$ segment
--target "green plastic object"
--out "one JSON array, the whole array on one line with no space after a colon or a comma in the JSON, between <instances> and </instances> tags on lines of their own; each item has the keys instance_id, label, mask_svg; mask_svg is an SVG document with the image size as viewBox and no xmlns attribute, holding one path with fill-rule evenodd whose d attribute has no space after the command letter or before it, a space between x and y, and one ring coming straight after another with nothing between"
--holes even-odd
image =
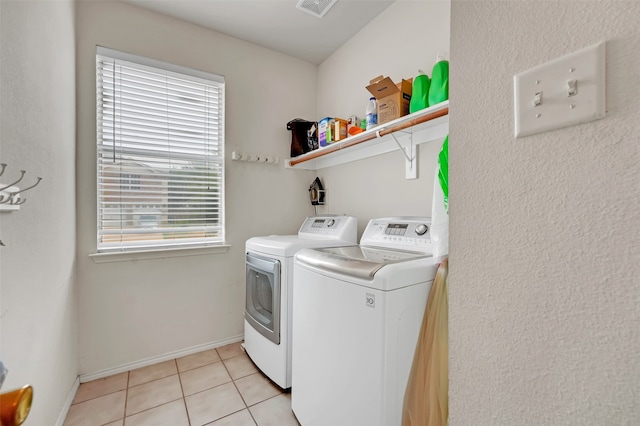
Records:
<instances>
[{"instance_id":1,"label":"green plastic object","mask_svg":"<svg viewBox=\"0 0 640 426\"><path fill-rule=\"evenodd\" d=\"M445 210L448 215L448 134L443 143L443 145L439 154L438 159L439 168L438 177L444 196L444 204Z\"/></svg>"},{"instance_id":2,"label":"green plastic object","mask_svg":"<svg viewBox=\"0 0 640 426\"><path fill-rule=\"evenodd\" d=\"M416 112L429 106L428 97L429 90L430 84L430 78L425 74L421 72L413 81L412 96L410 101L409 110L410 113Z\"/></svg>"},{"instance_id":3,"label":"green plastic object","mask_svg":"<svg viewBox=\"0 0 640 426\"><path fill-rule=\"evenodd\" d=\"M448 99L449 73L449 62L442 57L439 56L437 61L433 68L430 87L428 97L428 103L432 106Z\"/></svg>"}]
</instances>

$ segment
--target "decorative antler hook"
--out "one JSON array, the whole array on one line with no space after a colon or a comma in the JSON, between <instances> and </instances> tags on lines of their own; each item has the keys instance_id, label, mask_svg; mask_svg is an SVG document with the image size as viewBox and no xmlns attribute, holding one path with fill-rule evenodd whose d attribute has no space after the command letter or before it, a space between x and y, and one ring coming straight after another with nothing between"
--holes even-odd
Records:
<instances>
[{"instance_id":1,"label":"decorative antler hook","mask_svg":"<svg viewBox=\"0 0 640 426\"><path fill-rule=\"evenodd\" d=\"M25 170L21 170L21 175L19 179L12 183L4 187L0 188L0 192L1 191L5 190L15 185L21 181L24 177L26 172Z\"/></svg>"},{"instance_id":2,"label":"decorative antler hook","mask_svg":"<svg viewBox=\"0 0 640 426\"><path fill-rule=\"evenodd\" d=\"M36 183L32 185L17 192L23 193L35 187L39 184L42 179L42 177L37 177L37 179Z\"/></svg>"},{"instance_id":3,"label":"decorative antler hook","mask_svg":"<svg viewBox=\"0 0 640 426\"><path fill-rule=\"evenodd\" d=\"M20 178L9 184L0 184L0 210L5 211L19 210L19 206L25 203L27 199L20 196L25 192L39 185L42 179L41 177L37 177L36 182L32 185L22 189L18 188L16 185L24 179L27 170L20 170ZM7 166L5 163L0 163L0 176L4 173Z\"/></svg>"},{"instance_id":4,"label":"decorative antler hook","mask_svg":"<svg viewBox=\"0 0 640 426\"><path fill-rule=\"evenodd\" d=\"M11 199L11 203L9 204L15 205L19 205L24 204L25 201L26 203L26 199L21 200L19 195L35 187L39 184L42 179L41 177L37 177L37 179L36 183L31 186L28 187L21 190L16 191L9 193L9 199ZM1 204L4 201L0 201Z\"/></svg>"}]
</instances>

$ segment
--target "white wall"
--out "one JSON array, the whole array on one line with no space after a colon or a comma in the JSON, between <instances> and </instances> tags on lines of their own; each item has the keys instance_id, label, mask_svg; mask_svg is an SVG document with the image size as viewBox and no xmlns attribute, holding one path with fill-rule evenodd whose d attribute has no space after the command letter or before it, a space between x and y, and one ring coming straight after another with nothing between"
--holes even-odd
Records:
<instances>
[{"instance_id":1,"label":"white wall","mask_svg":"<svg viewBox=\"0 0 640 426\"><path fill-rule=\"evenodd\" d=\"M282 159L289 156L290 136L285 123L296 117L315 116L317 67L313 65L203 28L119 2L78 2L77 56L78 72L78 272L80 314L79 337L81 374L92 374L182 350L241 337L243 330L244 291L245 287L244 244L249 237L257 235L296 233L305 216L313 213L308 201L307 188L314 174L284 168L283 163L272 165L231 161L231 151L238 150L253 154L277 155ZM151 260L96 264L88 256L96 251L95 138L95 45L102 46L223 75L226 79L226 203L227 237L231 247L227 253Z\"/></svg>"},{"instance_id":2,"label":"white wall","mask_svg":"<svg viewBox=\"0 0 640 426\"><path fill-rule=\"evenodd\" d=\"M421 68L430 76L438 52L449 52L450 1L422 1L400 0L392 4L319 66L318 77L318 120L326 116L347 118L352 115L363 118L370 93L365 89L371 79L379 75L390 76L394 82L415 77ZM358 217L360 234L370 219L374 217L408 215L431 216L431 207L434 173L441 141L419 145L418 180L405 180L405 160L401 152L393 152L372 158L318 171L327 191L327 205L323 208L323 212L346 214Z\"/></svg>"},{"instance_id":3,"label":"white wall","mask_svg":"<svg viewBox=\"0 0 640 426\"><path fill-rule=\"evenodd\" d=\"M640 3L633 1L568 2L564 1L492 2L453 1L451 14L450 229L449 325L450 329L450 419L451 425L576 424L584 425L640 424L640 362L640 201L640 120L640 51ZM607 117L599 121L519 139L513 138L512 75L603 40L607 40Z\"/></svg>"},{"instance_id":4,"label":"white wall","mask_svg":"<svg viewBox=\"0 0 640 426\"><path fill-rule=\"evenodd\" d=\"M1 1L0 6L0 47L2 60L0 66L0 161L9 165L0 180L4 183L18 177L20 168L28 172L19 187L23 188L36 182L36 176L44 177L39 186L23 195L27 200L18 212L0 213L0 239L7 245L0 248L0 355L9 368L9 374L2 388L3 392L31 384L34 388L34 401L26 425L55 425L77 376L78 365L76 335L77 317L75 287L75 76L73 4L69 1L49 2Z\"/></svg>"}]
</instances>

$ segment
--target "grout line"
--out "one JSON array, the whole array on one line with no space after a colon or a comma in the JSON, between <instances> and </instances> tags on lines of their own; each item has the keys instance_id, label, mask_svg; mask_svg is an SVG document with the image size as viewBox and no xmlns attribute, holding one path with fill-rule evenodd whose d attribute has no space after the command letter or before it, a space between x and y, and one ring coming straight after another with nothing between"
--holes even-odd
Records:
<instances>
[{"instance_id":1,"label":"grout line","mask_svg":"<svg viewBox=\"0 0 640 426\"><path fill-rule=\"evenodd\" d=\"M247 402L237 386L237 385L235 382L235 380L232 380L232 382L236 390L240 396L246 408L248 409L248 405Z\"/></svg>"},{"instance_id":2,"label":"grout line","mask_svg":"<svg viewBox=\"0 0 640 426\"><path fill-rule=\"evenodd\" d=\"M179 377L179 373L174 373L169 375L151 380L146 382L137 384L132 386L128 386L127 389L136 388L141 386L148 385L155 382L169 378L175 375L178 375Z\"/></svg>"},{"instance_id":3,"label":"grout line","mask_svg":"<svg viewBox=\"0 0 640 426\"><path fill-rule=\"evenodd\" d=\"M73 406L85 403L86 402L92 401L96 399L115 394L116 393L124 391L128 391L126 390L128 389L124 388L120 389L100 395L93 397L87 399L79 402L76 402L70 405L70 407Z\"/></svg>"},{"instance_id":4,"label":"grout line","mask_svg":"<svg viewBox=\"0 0 640 426\"><path fill-rule=\"evenodd\" d=\"M216 353L217 351L220 361L215 362L221 362L231 381L220 384L211 388L206 389L192 394L193 395L214 389L218 387L232 383L234 387L240 396L243 402L244 406L243 408L227 415L214 420L202 426L210 425L220 420L230 416L244 410L248 412L255 424L257 425L257 422L250 411L249 412L248 406L242 394L239 390L235 382L235 379L233 379L230 372L216 348ZM235 357L230 357L230 359Z\"/></svg>"},{"instance_id":5,"label":"grout line","mask_svg":"<svg viewBox=\"0 0 640 426\"><path fill-rule=\"evenodd\" d=\"M244 398L244 397L238 388L235 382L235 380L232 381L238 393L241 397L242 400L245 405L245 408L244 408L248 413L256 426L258 423L254 416L252 412L250 411L249 406Z\"/></svg>"},{"instance_id":6,"label":"grout line","mask_svg":"<svg viewBox=\"0 0 640 426\"><path fill-rule=\"evenodd\" d=\"M188 424L191 425L191 421L189 411L186 402L186 398L184 392L181 375L180 376L180 371L178 370L178 376L179 381L182 395L182 399L185 410L185 411L187 415ZM176 364L176 368L178 369L177 359L175 360Z\"/></svg>"},{"instance_id":7,"label":"grout line","mask_svg":"<svg viewBox=\"0 0 640 426\"><path fill-rule=\"evenodd\" d=\"M229 370L224 362L226 360L222 360L223 365L232 380L232 382L238 393L240 396L245 406L244 410L245 408L256 426L258 424L257 421L253 415L253 414L249 409L249 407L242 394L236 384L236 379L233 379ZM247 355L246 354L245 352L244 354L238 355L237 356ZM227 359L236 358L234 357L229 357L231 358L227 358Z\"/></svg>"},{"instance_id":8,"label":"grout line","mask_svg":"<svg viewBox=\"0 0 640 426\"><path fill-rule=\"evenodd\" d=\"M209 362L208 360L204 365L200 365L193 367L188 368L181 371L179 366L177 364L177 358L176 361L176 365L179 373L182 373L204 367L210 365L214 364L217 362L221 362L223 361L219 354L215 348L211 349L215 351L218 358L218 360ZM187 355L189 356L196 355L200 353L194 353L196 354Z\"/></svg>"},{"instance_id":9,"label":"grout line","mask_svg":"<svg viewBox=\"0 0 640 426\"><path fill-rule=\"evenodd\" d=\"M247 355L243 353L244 354L236 355L223 359L221 357L221 361L225 361L230 360L234 358L242 357L243 356L247 356L248 358L248 355Z\"/></svg>"},{"instance_id":10,"label":"grout line","mask_svg":"<svg viewBox=\"0 0 640 426\"><path fill-rule=\"evenodd\" d=\"M125 425L126 421L126 413L128 398L129 385L130 377L130 372L127 372L127 383L125 391L125 400L123 413L122 420L123 426Z\"/></svg>"},{"instance_id":11,"label":"grout line","mask_svg":"<svg viewBox=\"0 0 640 426\"><path fill-rule=\"evenodd\" d=\"M186 402L184 399L184 393L182 389L182 385L181 380L179 373L176 373L160 378L152 380L151 381L135 385L131 387L127 386L127 395L125 401L125 415L122 420L125 421L127 417L130 417L147 411L152 410L170 403L180 400L182 400L186 411ZM156 405L134 413L126 417L126 407L128 399L128 393L129 389L149 384L172 377L172 376L177 375L181 391L182 397ZM128 384L130 380L130 376L128 376ZM187 417L189 420L188 413L188 409L187 412ZM174 358L174 363L176 362Z\"/></svg>"},{"instance_id":12,"label":"grout line","mask_svg":"<svg viewBox=\"0 0 640 426\"><path fill-rule=\"evenodd\" d=\"M231 380L231 381L218 384L218 385L204 389L201 390L186 396L192 397L191 396L197 395L201 393L206 392L224 385L226 385L233 382L233 380Z\"/></svg>"},{"instance_id":13,"label":"grout line","mask_svg":"<svg viewBox=\"0 0 640 426\"><path fill-rule=\"evenodd\" d=\"M245 406L245 408L249 408L248 407L245 400L237 386L235 382L236 379L233 378L228 368L224 362L222 362L223 365L228 374L231 379L231 384L232 382L234 386L239 395L240 395L243 402Z\"/></svg>"},{"instance_id":14,"label":"grout line","mask_svg":"<svg viewBox=\"0 0 640 426\"><path fill-rule=\"evenodd\" d=\"M207 362L206 364L200 365L179 371L177 372L180 374L190 372L194 370L195 370L207 367L212 365L218 363L222 362L222 360L216 360L218 361Z\"/></svg>"},{"instance_id":15,"label":"grout line","mask_svg":"<svg viewBox=\"0 0 640 426\"><path fill-rule=\"evenodd\" d=\"M246 407L242 409L224 416L216 419L201 426L207 426L226 418L227 418L244 410L248 410ZM251 416L250 412L249 413ZM255 419L254 422L255 424Z\"/></svg>"},{"instance_id":16,"label":"grout line","mask_svg":"<svg viewBox=\"0 0 640 426\"><path fill-rule=\"evenodd\" d=\"M183 400L184 402L184 398L176 398L178 399L171 400L155 406L147 408L141 411L139 411L123 418L123 420L137 415L143 413L156 409L175 402L178 401Z\"/></svg>"},{"instance_id":17,"label":"grout line","mask_svg":"<svg viewBox=\"0 0 640 426\"><path fill-rule=\"evenodd\" d=\"M275 395L272 396L260 401L253 404L247 407L247 408L256 406L256 405L260 404L269 400L280 396L284 394L284 392L280 392L279 394Z\"/></svg>"}]
</instances>

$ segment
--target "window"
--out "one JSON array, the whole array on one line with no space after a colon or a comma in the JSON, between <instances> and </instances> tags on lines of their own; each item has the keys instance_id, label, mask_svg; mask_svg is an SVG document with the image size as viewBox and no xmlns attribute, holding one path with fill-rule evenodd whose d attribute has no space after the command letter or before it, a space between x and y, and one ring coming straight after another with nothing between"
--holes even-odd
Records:
<instances>
[{"instance_id":1,"label":"window","mask_svg":"<svg viewBox=\"0 0 640 426\"><path fill-rule=\"evenodd\" d=\"M122 173L120 180L120 187L123 191L130 190L140 190L140 175L136 174L130 174Z\"/></svg>"},{"instance_id":2,"label":"window","mask_svg":"<svg viewBox=\"0 0 640 426\"><path fill-rule=\"evenodd\" d=\"M219 245L224 243L224 81L223 77L98 47L96 56L97 88L97 187L98 219L97 224L98 252L110 252Z\"/></svg>"}]
</instances>

